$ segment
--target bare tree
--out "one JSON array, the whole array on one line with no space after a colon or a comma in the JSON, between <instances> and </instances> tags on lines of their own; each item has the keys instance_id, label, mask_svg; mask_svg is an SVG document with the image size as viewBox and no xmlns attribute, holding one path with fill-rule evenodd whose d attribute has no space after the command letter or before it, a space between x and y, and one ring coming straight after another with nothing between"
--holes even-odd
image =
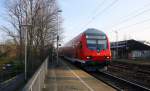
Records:
<instances>
[{"instance_id":1,"label":"bare tree","mask_svg":"<svg viewBox=\"0 0 150 91\"><path fill-rule=\"evenodd\" d=\"M5 32L11 37L13 38L19 50L18 53L20 60L23 60L25 39L25 32L26 30L28 34L27 38L28 42L28 48L27 46L28 54L28 62L31 66L32 68L35 64L35 62L40 62L48 55L48 51L47 51L51 46L53 49L56 38L58 30L59 30L60 35L58 36L61 36L61 32L62 33L60 29L58 29L58 25L59 27L61 26L61 22L62 20L60 15L59 14L58 10L59 10L56 0L8 0L7 3L7 8L9 16L9 23L11 24L11 28L6 26L2 26L1 29Z\"/></svg>"}]
</instances>

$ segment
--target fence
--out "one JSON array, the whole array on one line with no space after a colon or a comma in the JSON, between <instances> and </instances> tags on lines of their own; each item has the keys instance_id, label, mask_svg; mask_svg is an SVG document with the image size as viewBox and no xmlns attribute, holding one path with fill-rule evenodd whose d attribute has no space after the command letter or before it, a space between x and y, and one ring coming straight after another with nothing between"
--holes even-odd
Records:
<instances>
[{"instance_id":1,"label":"fence","mask_svg":"<svg viewBox=\"0 0 150 91\"><path fill-rule=\"evenodd\" d=\"M44 83L45 77L47 73L48 65L48 57L42 64L38 70L37 70L33 76L28 82L25 86L22 91L41 91L42 89L43 87L44 89Z\"/></svg>"}]
</instances>

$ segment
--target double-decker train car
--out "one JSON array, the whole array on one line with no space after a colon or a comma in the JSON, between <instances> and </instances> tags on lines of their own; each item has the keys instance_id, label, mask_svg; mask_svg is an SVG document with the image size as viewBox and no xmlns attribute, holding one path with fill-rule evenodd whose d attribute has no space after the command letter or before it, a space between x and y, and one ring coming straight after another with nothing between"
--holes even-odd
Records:
<instances>
[{"instance_id":1,"label":"double-decker train car","mask_svg":"<svg viewBox=\"0 0 150 91\"><path fill-rule=\"evenodd\" d=\"M60 55L64 56L66 58L71 59L71 61L81 63L82 66L87 67L91 66L92 67L102 68L107 67L107 66L110 62L111 60L111 56L110 43L108 38L106 34L103 32L99 30L92 28L90 28L84 31L84 32L80 34L76 37L74 38L66 44L60 49Z\"/></svg>"}]
</instances>

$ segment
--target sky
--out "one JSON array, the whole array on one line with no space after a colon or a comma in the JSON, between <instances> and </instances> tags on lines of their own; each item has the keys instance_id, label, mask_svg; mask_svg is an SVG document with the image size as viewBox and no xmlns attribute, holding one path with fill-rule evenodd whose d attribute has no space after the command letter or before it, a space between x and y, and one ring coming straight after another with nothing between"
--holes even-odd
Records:
<instances>
[{"instance_id":1,"label":"sky","mask_svg":"<svg viewBox=\"0 0 150 91\"><path fill-rule=\"evenodd\" d=\"M4 18L5 14L6 14L5 11L5 6L4 1L6 0L0 0L0 26L3 25L7 25L7 23ZM6 41L5 40L6 34L4 34L1 30L0 33L0 42Z\"/></svg>"},{"instance_id":2,"label":"sky","mask_svg":"<svg viewBox=\"0 0 150 91\"><path fill-rule=\"evenodd\" d=\"M58 0L59 6L62 11L63 24L62 25L64 33L64 37L63 44L67 42L88 28L95 28L100 30L106 33L111 41L116 41L116 35L115 31L119 32L118 33L118 40L130 39L143 40L150 41L150 0ZM6 14L4 0L0 0L0 9L1 7L0 14L0 26L3 25L7 25L7 24L4 18L5 14ZM0 37L1 35L0 41L4 40L5 35L0 31Z\"/></svg>"},{"instance_id":3,"label":"sky","mask_svg":"<svg viewBox=\"0 0 150 91\"><path fill-rule=\"evenodd\" d=\"M63 29L65 38L64 39L64 43L65 43L71 39L87 29L88 28L95 28L105 32L108 36L111 42L112 41L116 41L116 35L115 31L119 32L118 33L118 40L130 39L143 40L150 41L150 0L58 0L60 8L62 9L62 16L64 20L63 23Z\"/></svg>"}]
</instances>

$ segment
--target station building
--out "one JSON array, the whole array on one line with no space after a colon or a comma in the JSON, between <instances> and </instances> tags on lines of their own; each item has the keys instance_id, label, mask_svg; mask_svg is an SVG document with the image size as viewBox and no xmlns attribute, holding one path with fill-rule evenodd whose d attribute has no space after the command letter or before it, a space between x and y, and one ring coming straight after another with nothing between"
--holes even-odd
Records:
<instances>
[{"instance_id":1,"label":"station building","mask_svg":"<svg viewBox=\"0 0 150 91\"><path fill-rule=\"evenodd\" d=\"M112 57L114 58L129 59L139 59L150 58L150 43L145 41L139 41L132 39L130 40L120 41L116 42L112 42L111 45Z\"/></svg>"}]
</instances>

